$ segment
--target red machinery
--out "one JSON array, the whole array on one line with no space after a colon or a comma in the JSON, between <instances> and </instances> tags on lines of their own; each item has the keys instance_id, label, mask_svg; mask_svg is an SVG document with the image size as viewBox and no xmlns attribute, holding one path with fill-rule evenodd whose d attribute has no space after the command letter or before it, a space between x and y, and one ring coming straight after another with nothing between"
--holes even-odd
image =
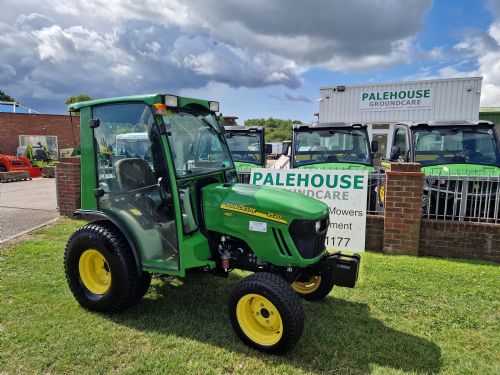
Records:
<instances>
[{"instance_id":1,"label":"red machinery","mask_svg":"<svg viewBox=\"0 0 500 375\"><path fill-rule=\"evenodd\" d=\"M28 158L24 157L19 157L8 155L4 155L0 154L0 172L6 172L25 171L29 172L29 175L31 178L40 177L42 176L40 169L32 166Z\"/></svg>"}]
</instances>

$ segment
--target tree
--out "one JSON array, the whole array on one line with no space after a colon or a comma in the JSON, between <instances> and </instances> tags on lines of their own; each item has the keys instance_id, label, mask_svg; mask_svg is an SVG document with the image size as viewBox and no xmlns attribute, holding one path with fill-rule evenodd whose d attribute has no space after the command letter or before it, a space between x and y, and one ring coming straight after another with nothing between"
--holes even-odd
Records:
<instances>
[{"instance_id":1,"label":"tree","mask_svg":"<svg viewBox=\"0 0 500 375\"><path fill-rule=\"evenodd\" d=\"M16 100L12 97L7 94L1 90L0 91L0 101L12 102L16 102Z\"/></svg>"},{"instance_id":2,"label":"tree","mask_svg":"<svg viewBox=\"0 0 500 375\"><path fill-rule=\"evenodd\" d=\"M302 122L298 120L284 119L278 119L270 117L266 119L262 118L258 119L249 119L245 121L245 126L263 126L265 129L266 142L279 142L287 140L291 140L292 134L292 128L294 124L299 124Z\"/></svg>"},{"instance_id":3,"label":"tree","mask_svg":"<svg viewBox=\"0 0 500 375\"><path fill-rule=\"evenodd\" d=\"M66 99L65 103L67 106L71 104L86 101L93 100L94 98L86 94L78 94L80 95L71 96Z\"/></svg>"}]
</instances>

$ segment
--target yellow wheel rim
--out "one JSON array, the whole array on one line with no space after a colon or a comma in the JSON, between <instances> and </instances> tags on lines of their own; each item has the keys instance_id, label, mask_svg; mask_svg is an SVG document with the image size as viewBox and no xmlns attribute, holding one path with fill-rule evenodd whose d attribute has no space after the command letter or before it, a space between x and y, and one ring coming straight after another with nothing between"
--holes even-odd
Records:
<instances>
[{"instance_id":1,"label":"yellow wheel rim","mask_svg":"<svg viewBox=\"0 0 500 375\"><path fill-rule=\"evenodd\" d=\"M385 186L381 186L379 190L379 197L380 203L384 203L385 195Z\"/></svg>"},{"instance_id":2,"label":"yellow wheel rim","mask_svg":"<svg viewBox=\"0 0 500 375\"><path fill-rule=\"evenodd\" d=\"M92 293L97 295L101 295L107 292L111 283L111 272L107 260L99 251L92 249L88 249L83 252L79 260L79 271L80 277L85 287Z\"/></svg>"},{"instance_id":3,"label":"yellow wheel rim","mask_svg":"<svg viewBox=\"0 0 500 375\"><path fill-rule=\"evenodd\" d=\"M236 314L237 320L242 330L249 339L258 344L264 346L271 346L279 342L283 334L283 324L280 313L273 303L266 298L256 294L247 294L239 299L236 309Z\"/></svg>"},{"instance_id":4,"label":"yellow wheel rim","mask_svg":"<svg viewBox=\"0 0 500 375\"><path fill-rule=\"evenodd\" d=\"M305 282L302 282L296 281L291 284L293 290L300 294L308 294L312 293L318 289L321 283L321 277L322 276L319 275L311 277L311 279Z\"/></svg>"}]
</instances>

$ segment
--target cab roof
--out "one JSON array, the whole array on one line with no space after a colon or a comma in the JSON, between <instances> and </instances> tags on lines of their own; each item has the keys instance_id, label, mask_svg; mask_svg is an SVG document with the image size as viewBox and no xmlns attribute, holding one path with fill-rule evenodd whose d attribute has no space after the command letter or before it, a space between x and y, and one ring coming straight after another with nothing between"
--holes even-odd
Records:
<instances>
[{"instance_id":1,"label":"cab roof","mask_svg":"<svg viewBox=\"0 0 500 375\"><path fill-rule=\"evenodd\" d=\"M469 126L488 125L493 126L494 124L492 122L484 120L478 121L474 121L459 120L455 121L438 121L416 122L403 122L395 123L395 125L404 125L409 127L424 126L455 126L453 127L460 126Z\"/></svg>"},{"instance_id":2,"label":"cab roof","mask_svg":"<svg viewBox=\"0 0 500 375\"><path fill-rule=\"evenodd\" d=\"M261 131L265 128L262 126L252 126L248 127L242 126L225 126L224 129L229 132L233 131L236 132L242 132L257 131Z\"/></svg>"},{"instance_id":3,"label":"cab roof","mask_svg":"<svg viewBox=\"0 0 500 375\"><path fill-rule=\"evenodd\" d=\"M346 127L344 128L352 127L356 127L360 128L362 127L366 127L366 125L364 124L359 123L343 122L330 122L326 123L304 124L294 124L293 126L293 130L295 131L320 130L330 128L339 128Z\"/></svg>"},{"instance_id":4,"label":"cab roof","mask_svg":"<svg viewBox=\"0 0 500 375\"><path fill-rule=\"evenodd\" d=\"M114 103L121 102L144 102L147 104L151 105L164 102L164 96L169 94L165 94L157 93L155 94L135 95L92 100L75 103L69 105L68 109L73 112L77 112L86 107L104 104ZM182 107L191 104L196 104L201 105L209 109L209 101L205 100L192 98L177 96L178 100L178 107Z\"/></svg>"}]
</instances>

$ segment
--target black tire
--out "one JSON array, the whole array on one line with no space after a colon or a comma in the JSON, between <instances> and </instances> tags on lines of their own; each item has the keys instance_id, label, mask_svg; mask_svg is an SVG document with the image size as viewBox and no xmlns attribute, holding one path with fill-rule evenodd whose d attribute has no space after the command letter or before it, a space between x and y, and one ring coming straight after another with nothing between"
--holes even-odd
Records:
<instances>
[{"instance_id":1,"label":"black tire","mask_svg":"<svg viewBox=\"0 0 500 375\"><path fill-rule=\"evenodd\" d=\"M136 299L138 301L142 299L147 292L151 283L152 277L151 273L146 272L142 272L141 276L139 278L138 286L137 290Z\"/></svg>"},{"instance_id":2,"label":"black tire","mask_svg":"<svg viewBox=\"0 0 500 375\"><path fill-rule=\"evenodd\" d=\"M309 301L318 301L323 299L330 293L334 286L334 281L332 268L326 265L322 265L319 274L314 276L310 279L314 286L308 289L306 286L308 284L307 281L305 283L301 283L305 287L301 288L298 287L297 283L300 283L300 278L296 282L292 283L292 289L301 297Z\"/></svg>"},{"instance_id":3,"label":"black tire","mask_svg":"<svg viewBox=\"0 0 500 375\"><path fill-rule=\"evenodd\" d=\"M284 279L277 275L265 272L259 272L248 277L239 282L233 291L229 303L228 310L231 323L237 335L246 345L265 352L284 353L292 349L298 341L301 336L304 325L304 312L301 300L292 290L290 286ZM254 294L259 298L265 298L277 312L276 316L281 320L280 330L270 331L270 333L277 341L270 344L258 342L245 333L242 327L237 310L238 304L241 301L250 300L249 304L256 297L250 297ZM259 311L264 319L268 318L270 313L264 308ZM251 315L253 319L253 309ZM260 315L257 311L255 315ZM267 316L263 313L267 312Z\"/></svg>"},{"instance_id":4,"label":"black tire","mask_svg":"<svg viewBox=\"0 0 500 375\"><path fill-rule=\"evenodd\" d=\"M147 289L143 284L141 289L141 278L137 273L135 261L129 245L118 231L110 226L103 223L91 223L77 230L70 238L66 246L64 258L66 277L71 291L81 306L90 310L105 312L119 312L136 303ZM110 275L110 281L108 289L100 294L93 293L84 283L80 274L80 259L83 253L88 250L95 250L105 259Z\"/></svg>"}]
</instances>

